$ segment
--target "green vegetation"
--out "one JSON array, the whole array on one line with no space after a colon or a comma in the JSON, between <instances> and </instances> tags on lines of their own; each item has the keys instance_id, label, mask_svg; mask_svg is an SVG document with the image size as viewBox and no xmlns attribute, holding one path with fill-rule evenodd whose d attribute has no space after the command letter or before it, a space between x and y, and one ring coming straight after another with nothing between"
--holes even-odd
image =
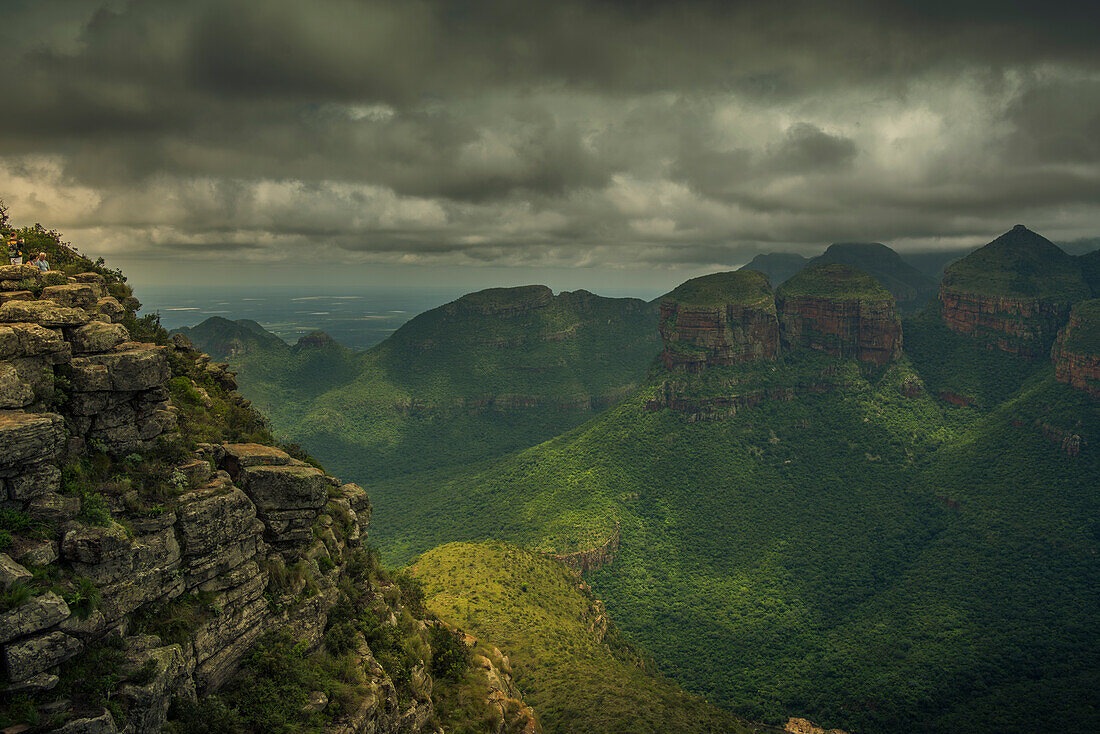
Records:
<instances>
[{"instance_id":1,"label":"green vegetation","mask_svg":"<svg viewBox=\"0 0 1100 734\"><path fill-rule=\"evenodd\" d=\"M467 296L414 318L383 343L362 354L334 345L319 347L256 340L254 327L207 322L187 332L199 348L239 345L237 352L227 357L239 372L240 389L268 414L282 437L291 438L322 459L329 470L359 483L493 457L534 444L572 428L626 395L642 381L652 359L660 350L655 327L655 307L637 300L602 298L582 291L561 294L535 309L548 292L540 286L515 289L496 289Z\"/></svg>"},{"instance_id":2,"label":"green vegetation","mask_svg":"<svg viewBox=\"0 0 1100 734\"><path fill-rule=\"evenodd\" d=\"M763 307L774 312L775 307L767 275L752 269L709 274L686 281L661 299L665 301L672 301L680 304L694 306L719 306L730 304Z\"/></svg>"},{"instance_id":3,"label":"green vegetation","mask_svg":"<svg viewBox=\"0 0 1100 734\"><path fill-rule=\"evenodd\" d=\"M1044 297L1067 303L1090 297L1091 291L1084 278L1079 259L1069 255L1048 240L1022 226L1018 226L995 240L946 268L944 283L950 290L994 296Z\"/></svg>"},{"instance_id":4,"label":"green vegetation","mask_svg":"<svg viewBox=\"0 0 1100 734\"><path fill-rule=\"evenodd\" d=\"M1092 252L1082 255L1077 258L1079 264L1084 278L1091 289L1093 297L1100 297L1100 250L1096 250Z\"/></svg>"},{"instance_id":5,"label":"green vegetation","mask_svg":"<svg viewBox=\"0 0 1100 734\"><path fill-rule=\"evenodd\" d=\"M772 287L776 288L788 279L805 267L809 259L801 255L793 253L768 253L757 255L748 263L738 270L755 270L766 274Z\"/></svg>"},{"instance_id":6,"label":"green vegetation","mask_svg":"<svg viewBox=\"0 0 1100 734\"><path fill-rule=\"evenodd\" d=\"M638 653L610 625L587 588L571 571L534 553L498 542L482 543L454 543L437 548L417 559L410 570L424 582L429 608L450 623L459 625L474 635L490 639L508 653L516 681L547 733L561 732L748 732L756 730L662 679Z\"/></svg>"},{"instance_id":7,"label":"green vegetation","mask_svg":"<svg viewBox=\"0 0 1100 734\"><path fill-rule=\"evenodd\" d=\"M593 573L590 581L627 638L652 654L669 678L748 719L778 722L790 714L857 731L1072 730L1089 712L1100 669L1100 574L1093 560L1100 543L1097 451L1067 456L1061 437L1079 434L1088 445L1100 444L1100 410L1093 399L1053 380L1050 367L995 353L942 327L931 313L906 323L907 359L877 370L839 359L824 375L815 361L781 360L770 372L742 365L671 378L659 374L632 398L567 434L494 462L377 482L370 490L377 508L373 538L398 563L447 541L495 538L546 551L564 552L597 545L620 521L622 545L613 563ZM820 395L797 390L790 401L765 400L724 420L692 422L678 412L645 408L673 380L681 397L706 398L785 383L803 384L813 375L832 386ZM433 601L441 593L423 564L433 550L415 565ZM973 396L973 407L957 407L937 397L941 391ZM448 583L449 595L466 593Z\"/></svg>"},{"instance_id":8,"label":"green vegetation","mask_svg":"<svg viewBox=\"0 0 1100 734\"><path fill-rule=\"evenodd\" d=\"M156 635L166 644L185 644L195 630L217 613L212 603L213 594L205 593L192 593L160 603L146 605L135 612L131 619L132 630L137 634Z\"/></svg>"},{"instance_id":9,"label":"green vegetation","mask_svg":"<svg viewBox=\"0 0 1100 734\"><path fill-rule=\"evenodd\" d=\"M777 298L793 298L803 296L841 299L892 300L892 294L873 277L848 265L833 263L811 264L781 285L776 294Z\"/></svg>"},{"instance_id":10,"label":"green vegetation","mask_svg":"<svg viewBox=\"0 0 1100 734\"><path fill-rule=\"evenodd\" d=\"M909 264L896 252L887 246L877 243L837 243L829 246L823 254L810 261L811 266L818 263L834 263L847 265L870 275L892 293L902 314L916 312L925 306L938 291L938 282Z\"/></svg>"}]
</instances>

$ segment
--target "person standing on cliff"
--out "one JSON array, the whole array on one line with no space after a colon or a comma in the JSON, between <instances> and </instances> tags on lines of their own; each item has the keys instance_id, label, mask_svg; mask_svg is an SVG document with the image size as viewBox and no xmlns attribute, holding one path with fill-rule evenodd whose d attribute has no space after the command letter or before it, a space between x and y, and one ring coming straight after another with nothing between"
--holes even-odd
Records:
<instances>
[{"instance_id":1,"label":"person standing on cliff","mask_svg":"<svg viewBox=\"0 0 1100 734\"><path fill-rule=\"evenodd\" d=\"M42 272L47 272L51 269L47 260L45 252L40 252L30 264Z\"/></svg>"},{"instance_id":2,"label":"person standing on cliff","mask_svg":"<svg viewBox=\"0 0 1100 734\"><path fill-rule=\"evenodd\" d=\"M9 238L7 245L11 265L23 265L22 240L13 234Z\"/></svg>"}]
</instances>

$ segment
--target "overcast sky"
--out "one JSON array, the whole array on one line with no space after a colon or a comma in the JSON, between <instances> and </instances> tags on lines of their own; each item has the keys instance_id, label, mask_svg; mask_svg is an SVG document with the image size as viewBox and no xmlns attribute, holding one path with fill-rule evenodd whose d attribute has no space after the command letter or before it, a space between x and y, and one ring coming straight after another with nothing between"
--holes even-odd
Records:
<instances>
[{"instance_id":1,"label":"overcast sky","mask_svg":"<svg viewBox=\"0 0 1100 734\"><path fill-rule=\"evenodd\" d=\"M60 229L82 250L122 265L141 280L305 278L412 284L453 280L491 286L553 273L563 287L671 283L703 270L741 265L759 251L817 252L832 241L882 241L904 251L982 244L1019 221L1058 241L1100 236L1100 3L990 2L698 2L374 0L2 0L0 192L17 224L37 222Z\"/></svg>"}]
</instances>

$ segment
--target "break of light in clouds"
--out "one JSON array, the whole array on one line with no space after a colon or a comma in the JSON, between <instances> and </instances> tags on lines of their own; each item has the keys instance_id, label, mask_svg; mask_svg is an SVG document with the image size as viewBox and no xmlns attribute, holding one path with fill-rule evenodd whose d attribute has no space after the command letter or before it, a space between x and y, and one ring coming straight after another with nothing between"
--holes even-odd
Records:
<instances>
[{"instance_id":1,"label":"break of light in clouds","mask_svg":"<svg viewBox=\"0 0 1100 734\"><path fill-rule=\"evenodd\" d=\"M38 221L59 229L85 252L152 273L225 264L242 280L299 264L339 266L342 275L422 269L444 280L465 269L488 273L537 271L638 274L658 268L680 273L741 264L760 251L816 252L831 241L883 241L903 251L981 244L1020 221L1058 241L1100 236L1100 11L1097 3L916 2L896 3L655 2L599 0L548 3L407 0L7 1L1 11L7 33L0 55L7 112L0 119L0 193L18 224Z\"/></svg>"}]
</instances>

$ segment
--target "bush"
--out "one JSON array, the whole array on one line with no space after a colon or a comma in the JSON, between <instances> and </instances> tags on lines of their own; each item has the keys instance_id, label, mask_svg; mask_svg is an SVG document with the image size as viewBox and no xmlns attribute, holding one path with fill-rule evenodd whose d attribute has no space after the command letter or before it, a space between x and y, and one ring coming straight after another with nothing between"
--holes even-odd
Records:
<instances>
[{"instance_id":1,"label":"bush","mask_svg":"<svg viewBox=\"0 0 1100 734\"><path fill-rule=\"evenodd\" d=\"M244 721L237 709L229 705L218 695L208 695L195 702L178 698L174 699L169 710L169 722L166 728L167 734L238 734L247 731Z\"/></svg>"},{"instance_id":2,"label":"bush","mask_svg":"<svg viewBox=\"0 0 1100 734\"><path fill-rule=\"evenodd\" d=\"M470 651L466 646L461 632L451 630L443 625L439 625L429 629L429 641L432 653L431 674L436 678L444 678L454 681L460 680L470 666Z\"/></svg>"}]
</instances>

